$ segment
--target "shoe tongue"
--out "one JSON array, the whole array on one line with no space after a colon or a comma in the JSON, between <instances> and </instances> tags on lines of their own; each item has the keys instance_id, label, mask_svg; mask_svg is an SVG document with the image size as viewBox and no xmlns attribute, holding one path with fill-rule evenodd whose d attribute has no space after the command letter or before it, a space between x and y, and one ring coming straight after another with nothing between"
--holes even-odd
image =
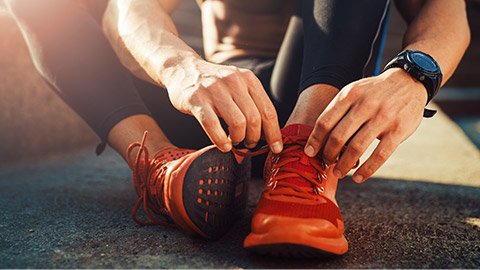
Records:
<instances>
[{"instance_id":1,"label":"shoe tongue","mask_svg":"<svg viewBox=\"0 0 480 270\"><path fill-rule=\"evenodd\" d=\"M311 133L313 131L313 127L311 126L300 124L293 124L285 127L281 130L281 132L284 137L293 136L304 137L308 138L308 137Z\"/></svg>"},{"instance_id":2,"label":"shoe tongue","mask_svg":"<svg viewBox=\"0 0 480 270\"><path fill-rule=\"evenodd\" d=\"M284 137L301 137L308 138L312 131L313 127L305 125L299 124L292 124L294 125L289 125L283 128L281 132ZM293 151L293 153L298 153L301 157L300 161L289 163L284 166L285 167L293 168L307 173L311 173L315 174L317 173L316 169L311 166L309 162L309 157L305 155L303 148ZM293 177L289 178L282 180L282 181L294 184L295 185L305 187L311 187L312 184L306 180L302 177Z\"/></svg>"}]
</instances>

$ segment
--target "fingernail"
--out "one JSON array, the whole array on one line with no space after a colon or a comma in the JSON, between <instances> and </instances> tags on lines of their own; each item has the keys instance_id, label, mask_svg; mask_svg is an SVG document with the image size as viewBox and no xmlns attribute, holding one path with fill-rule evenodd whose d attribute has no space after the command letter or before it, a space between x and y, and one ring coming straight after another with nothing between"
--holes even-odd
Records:
<instances>
[{"instance_id":1,"label":"fingernail","mask_svg":"<svg viewBox=\"0 0 480 270\"><path fill-rule=\"evenodd\" d=\"M343 176L341 172L337 169L334 169L333 174L334 172L334 174L337 178L341 178Z\"/></svg>"},{"instance_id":2,"label":"fingernail","mask_svg":"<svg viewBox=\"0 0 480 270\"><path fill-rule=\"evenodd\" d=\"M221 147L221 149L222 151L227 152L231 150L232 145L229 143L225 144Z\"/></svg>"},{"instance_id":3,"label":"fingernail","mask_svg":"<svg viewBox=\"0 0 480 270\"><path fill-rule=\"evenodd\" d=\"M358 183L362 183L364 179L365 178L361 175L354 175L353 178L354 181Z\"/></svg>"},{"instance_id":4,"label":"fingernail","mask_svg":"<svg viewBox=\"0 0 480 270\"><path fill-rule=\"evenodd\" d=\"M250 144L244 143L245 147L249 148L253 148L257 145L254 143Z\"/></svg>"},{"instance_id":5,"label":"fingernail","mask_svg":"<svg viewBox=\"0 0 480 270\"><path fill-rule=\"evenodd\" d=\"M332 166L333 162L324 158L323 159L323 160L326 164L330 166L331 164Z\"/></svg>"},{"instance_id":6,"label":"fingernail","mask_svg":"<svg viewBox=\"0 0 480 270\"><path fill-rule=\"evenodd\" d=\"M282 143L278 141L276 142L275 142L271 145L272 149L273 152L277 154L281 152L283 149Z\"/></svg>"},{"instance_id":7,"label":"fingernail","mask_svg":"<svg viewBox=\"0 0 480 270\"><path fill-rule=\"evenodd\" d=\"M311 145L307 145L307 146L304 151L307 156L312 157L314 156L314 149Z\"/></svg>"}]
</instances>

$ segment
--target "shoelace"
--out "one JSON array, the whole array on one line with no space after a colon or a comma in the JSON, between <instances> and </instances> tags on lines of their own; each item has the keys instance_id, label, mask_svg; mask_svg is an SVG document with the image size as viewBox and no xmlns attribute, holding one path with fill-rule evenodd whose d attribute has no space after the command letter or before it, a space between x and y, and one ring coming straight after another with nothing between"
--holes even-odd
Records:
<instances>
[{"instance_id":1,"label":"shoelace","mask_svg":"<svg viewBox=\"0 0 480 270\"><path fill-rule=\"evenodd\" d=\"M318 200L318 196L324 192L324 183L327 179L325 171L328 167L320 157L310 158L303 154L303 149L308 138L293 136L289 136L283 138L284 150L279 154L274 154L273 159L272 166L269 179L266 179L267 183L265 188L268 189L269 195L282 195L293 196L306 199L314 200ZM290 163L296 162L300 162L303 157L306 162L314 168L317 173L308 172L290 167L284 166ZM261 147L258 151L245 153L233 148L235 154L243 156L256 156L265 153L269 151L268 145ZM312 185L310 187L304 186L300 186L290 182L280 181L285 179L302 177Z\"/></svg>"},{"instance_id":2,"label":"shoelace","mask_svg":"<svg viewBox=\"0 0 480 270\"><path fill-rule=\"evenodd\" d=\"M149 154L148 150L145 146L145 142L147 137L147 131L145 131L141 143L136 142L130 145L127 150L127 161L135 176L141 183L140 190L141 188L141 194L132 211L132 219L137 223L141 225L174 225L166 221L162 221L154 217L150 212L148 208L150 207L158 213L168 215L168 212L165 206L163 199L159 200L151 200L151 205L148 204L147 192L147 186L149 180L160 181L160 187L163 191L166 170L165 161L160 162L154 158L149 161ZM146 221L138 220L136 216L139 208L142 204L145 212L152 221ZM137 147L139 147L136 157L135 163L132 163L130 158L132 150ZM142 160L142 153L143 155L143 163Z\"/></svg>"}]
</instances>

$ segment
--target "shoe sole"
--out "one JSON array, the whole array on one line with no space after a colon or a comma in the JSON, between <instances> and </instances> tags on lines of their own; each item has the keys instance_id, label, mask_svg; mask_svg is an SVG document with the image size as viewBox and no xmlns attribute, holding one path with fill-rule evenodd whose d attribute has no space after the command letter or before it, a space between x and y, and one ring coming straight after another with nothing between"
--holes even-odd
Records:
<instances>
[{"instance_id":1,"label":"shoe sole","mask_svg":"<svg viewBox=\"0 0 480 270\"><path fill-rule=\"evenodd\" d=\"M278 230L261 234L250 233L244 241L244 247L249 251L265 255L299 258L311 258L341 255L347 252L348 248L348 243L346 239L343 235L337 238L315 237L294 228L288 228L288 232Z\"/></svg>"},{"instance_id":2,"label":"shoe sole","mask_svg":"<svg viewBox=\"0 0 480 270\"><path fill-rule=\"evenodd\" d=\"M216 148L211 148L198 156L190 165L185 174L183 185L183 206L188 217L195 226L193 229L198 232L203 236L207 238L217 239L224 235L231 227L235 221L241 218L245 212L247 196L247 181L250 177L251 163L249 158L246 158L239 164L232 152L226 153L222 152Z\"/></svg>"},{"instance_id":3,"label":"shoe sole","mask_svg":"<svg viewBox=\"0 0 480 270\"><path fill-rule=\"evenodd\" d=\"M280 243L276 244L269 244L263 245L253 246L246 248L248 251L259 254L268 256L299 259L304 258L331 258L336 257L340 255L312 247L298 244L284 243Z\"/></svg>"}]
</instances>

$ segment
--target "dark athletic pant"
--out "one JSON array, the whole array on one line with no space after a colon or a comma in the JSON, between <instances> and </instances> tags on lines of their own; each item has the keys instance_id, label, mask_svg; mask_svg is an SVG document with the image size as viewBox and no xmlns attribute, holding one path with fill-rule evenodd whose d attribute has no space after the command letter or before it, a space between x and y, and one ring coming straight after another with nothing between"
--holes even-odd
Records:
<instances>
[{"instance_id":1,"label":"dark athletic pant","mask_svg":"<svg viewBox=\"0 0 480 270\"><path fill-rule=\"evenodd\" d=\"M98 135L102 142L97 149L97 154L103 152L110 129L124 118L139 114L151 115L174 144L186 148L199 148L211 143L196 120L191 116L176 111L170 103L165 90L134 77L120 63L102 31L101 18L107 4L107 0L5 0L17 22L27 43L36 68L51 87L65 102L79 114ZM297 0L296 8L277 58L251 56L232 59L225 63L251 69L258 76L277 109L281 126L286 122L299 93L310 85L324 83L332 85L340 89L347 84L366 76L374 75L382 49L383 40L388 18L389 0Z\"/></svg>"}]
</instances>

